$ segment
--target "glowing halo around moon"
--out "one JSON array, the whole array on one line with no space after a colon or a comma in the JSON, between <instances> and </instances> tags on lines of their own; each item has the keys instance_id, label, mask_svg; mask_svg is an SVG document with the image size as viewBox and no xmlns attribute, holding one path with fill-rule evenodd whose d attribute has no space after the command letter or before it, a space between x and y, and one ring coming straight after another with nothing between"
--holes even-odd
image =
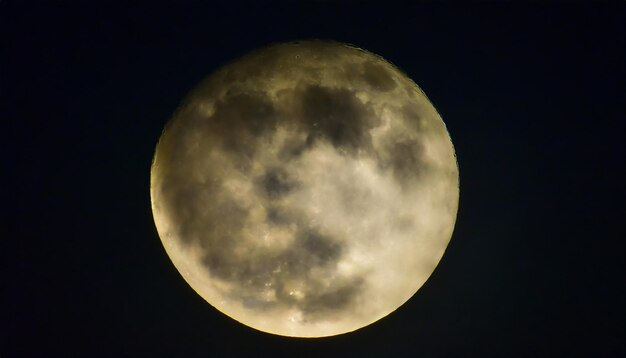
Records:
<instances>
[{"instance_id":1,"label":"glowing halo around moon","mask_svg":"<svg viewBox=\"0 0 626 358\"><path fill-rule=\"evenodd\" d=\"M279 335L305 337L331 336L359 329L388 315L414 295L435 269L451 239L458 206L458 170L453 145L441 117L417 85L387 61L362 49L324 40L271 45L228 64L202 82L189 95L167 125L158 142L151 170L151 196L153 213L158 232L169 257L190 286L211 305L236 320L255 329Z\"/></svg>"}]
</instances>

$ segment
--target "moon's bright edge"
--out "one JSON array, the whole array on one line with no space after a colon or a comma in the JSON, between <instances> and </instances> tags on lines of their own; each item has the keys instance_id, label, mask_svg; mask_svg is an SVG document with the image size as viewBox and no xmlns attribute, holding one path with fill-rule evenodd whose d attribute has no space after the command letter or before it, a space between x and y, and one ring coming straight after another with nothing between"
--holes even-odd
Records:
<instances>
[{"instance_id":1,"label":"moon's bright edge","mask_svg":"<svg viewBox=\"0 0 626 358\"><path fill-rule=\"evenodd\" d=\"M438 264L450 240L458 208L458 171L453 145L441 117L418 86L389 62L364 50L334 42L308 41L275 45L259 50L223 67L195 88L167 125L159 141L151 170L151 196L153 213L158 232L171 260L192 288L214 307L243 324L273 334L304 337L330 336L355 330L383 318L403 304L422 286Z\"/></svg>"}]
</instances>

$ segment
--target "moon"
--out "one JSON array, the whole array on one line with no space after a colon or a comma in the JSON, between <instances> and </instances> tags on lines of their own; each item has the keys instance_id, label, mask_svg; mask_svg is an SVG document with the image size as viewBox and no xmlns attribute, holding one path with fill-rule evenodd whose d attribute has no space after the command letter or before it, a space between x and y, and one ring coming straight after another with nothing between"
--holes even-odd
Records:
<instances>
[{"instance_id":1,"label":"moon","mask_svg":"<svg viewBox=\"0 0 626 358\"><path fill-rule=\"evenodd\" d=\"M172 262L191 287L212 306L241 323L261 331L279 335L301 337L326 337L356 330L387 316L411 298L435 270L452 236L459 200L459 174L454 148L443 120L421 89L400 70L382 58L355 46L329 41L314 40L270 45L223 66L191 91L165 127L157 145L151 169L151 203L157 231Z\"/></svg>"}]
</instances>

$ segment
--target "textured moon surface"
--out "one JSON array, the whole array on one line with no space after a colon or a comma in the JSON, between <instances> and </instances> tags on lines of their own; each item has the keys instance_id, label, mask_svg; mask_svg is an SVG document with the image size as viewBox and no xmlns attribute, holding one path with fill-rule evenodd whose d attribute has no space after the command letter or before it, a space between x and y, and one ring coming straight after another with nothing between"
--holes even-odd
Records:
<instances>
[{"instance_id":1,"label":"textured moon surface","mask_svg":"<svg viewBox=\"0 0 626 358\"><path fill-rule=\"evenodd\" d=\"M251 53L223 67L199 84L189 95L165 127L157 146L151 170L151 194L153 214L160 238L172 262L194 290L219 311L248 326L273 334L303 337L331 336L359 329L391 313L413 296L435 269L451 238L458 208L459 178L454 148L440 115L417 85L394 66L378 56L349 45L325 41L308 41L273 45Z\"/></svg>"}]
</instances>

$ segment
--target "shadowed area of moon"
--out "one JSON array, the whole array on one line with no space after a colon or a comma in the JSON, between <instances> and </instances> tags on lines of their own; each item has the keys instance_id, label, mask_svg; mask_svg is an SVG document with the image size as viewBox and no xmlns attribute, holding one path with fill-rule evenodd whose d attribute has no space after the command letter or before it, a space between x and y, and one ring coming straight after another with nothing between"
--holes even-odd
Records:
<instances>
[{"instance_id":1,"label":"shadowed area of moon","mask_svg":"<svg viewBox=\"0 0 626 358\"><path fill-rule=\"evenodd\" d=\"M254 52L223 67L193 90L167 125L157 146L151 174L152 207L157 228L168 254L188 283L213 306L240 322L260 330L281 335L309 337L334 335L358 329L389 314L411 297L428 278L439 261L451 237L458 204L458 173L454 150L443 121L421 90L406 76L382 58L355 47L327 41L310 41L275 45Z\"/></svg>"}]
</instances>

